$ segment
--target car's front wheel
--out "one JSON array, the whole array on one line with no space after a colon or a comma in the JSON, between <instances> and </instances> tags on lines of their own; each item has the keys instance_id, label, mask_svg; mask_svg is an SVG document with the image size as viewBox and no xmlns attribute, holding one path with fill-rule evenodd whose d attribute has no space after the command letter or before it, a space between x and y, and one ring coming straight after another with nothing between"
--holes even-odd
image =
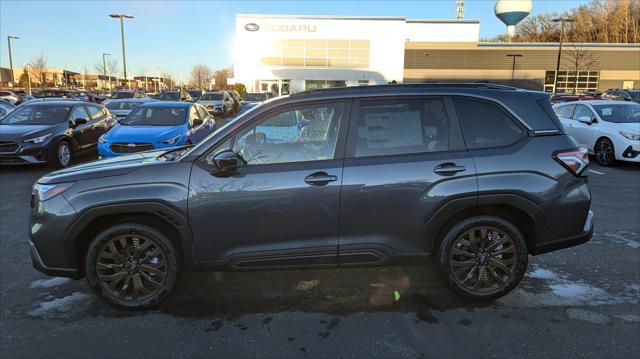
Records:
<instances>
[{"instance_id":1,"label":"car's front wheel","mask_svg":"<svg viewBox=\"0 0 640 359\"><path fill-rule=\"evenodd\" d=\"M437 269L443 281L452 291L461 296L476 300L491 300L505 295L515 288L522 278L526 270L528 261L528 254L524 238L515 226L503 218L485 215L468 218L452 226L442 239L438 248L436 261Z\"/></svg>"},{"instance_id":2,"label":"car's front wheel","mask_svg":"<svg viewBox=\"0 0 640 359\"><path fill-rule=\"evenodd\" d=\"M607 138L601 138L597 143L595 147L595 156L598 163L604 166L610 166L614 164L615 160L615 151L613 143Z\"/></svg>"},{"instance_id":3,"label":"car's front wheel","mask_svg":"<svg viewBox=\"0 0 640 359\"><path fill-rule=\"evenodd\" d=\"M70 144L65 141L61 141L58 145L56 149L56 165L59 167L66 167L70 165L72 160L73 153Z\"/></svg>"},{"instance_id":4,"label":"car's front wheel","mask_svg":"<svg viewBox=\"0 0 640 359\"><path fill-rule=\"evenodd\" d=\"M164 234L149 226L135 223L126 223L116 225L101 232L92 242L89 246L85 262L86 275L89 285L100 298L107 303L123 309L142 309L152 307L160 303L168 297L176 285L178 274L178 265L176 251L172 243Z\"/></svg>"}]
</instances>

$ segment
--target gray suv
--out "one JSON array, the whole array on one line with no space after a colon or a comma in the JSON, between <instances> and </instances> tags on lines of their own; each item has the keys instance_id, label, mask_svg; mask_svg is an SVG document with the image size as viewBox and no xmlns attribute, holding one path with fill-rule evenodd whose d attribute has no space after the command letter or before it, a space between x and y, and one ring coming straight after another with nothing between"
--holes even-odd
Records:
<instances>
[{"instance_id":1,"label":"gray suv","mask_svg":"<svg viewBox=\"0 0 640 359\"><path fill-rule=\"evenodd\" d=\"M259 270L425 264L430 263L453 292L477 300L488 300L505 295L519 283L527 267L528 257L589 241L594 230L587 176L588 155L566 134L551 107L548 94L488 84L426 84L359 87L307 91L269 101L250 110L193 147L145 152L79 165L45 175L34 184L29 232L33 265L46 274L79 278L85 275L91 288L106 302L122 308L148 308L167 298L183 273L192 270Z\"/></svg>"}]
</instances>

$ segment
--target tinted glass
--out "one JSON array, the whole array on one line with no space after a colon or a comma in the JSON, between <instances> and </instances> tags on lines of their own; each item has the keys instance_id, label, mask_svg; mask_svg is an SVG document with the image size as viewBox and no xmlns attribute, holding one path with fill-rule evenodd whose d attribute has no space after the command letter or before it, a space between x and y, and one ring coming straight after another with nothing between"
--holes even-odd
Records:
<instances>
[{"instance_id":1,"label":"tinted glass","mask_svg":"<svg viewBox=\"0 0 640 359\"><path fill-rule=\"evenodd\" d=\"M340 123L343 117L344 104L324 104L316 106L289 110L272 115L245 129L236 135L233 150L241 156L249 164L266 164L310 161L332 159L334 155Z\"/></svg>"},{"instance_id":2,"label":"tinted glass","mask_svg":"<svg viewBox=\"0 0 640 359\"><path fill-rule=\"evenodd\" d=\"M89 112L91 120L96 120L101 118L102 116L101 108L100 107L88 105L87 108Z\"/></svg>"},{"instance_id":3,"label":"tinted glass","mask_svg":"<svg viewBox=\"0 0 640 359\"><path fill-rule=\"evenodd\" d=\"M442 99L401 99L389 101L363 101L360 106L356 134L352 138L356 138L355 156L360 157L444 151L448 149L450 122Z\"/></svg>"},{"instance_id":4,"label":"tinted glass","mask_svg":"<svg viewBox=\"0 0 640 359\"><path fill-rule=\"evenodd\" d=\"M557 107L555 111L558 117L567 118L567 119L572 117L571 116L573 109L576 106L572 105L569 105L565 106Z\"/></svg>"},{"instance_id":5,"label":"tinted glass","mask_svg":"<svg viewBox=\"0 0 640 359\"><path fill-rule=\"evenodd\" d=\"M132 98L134 97L134 93L132 92L118 92L111 96L112 99L121 99Z\"/></svg>"},{"instance_id":6,"label":"tinted glass","mask_svg":"<svg viewBox=\"0 0 640 359\"><path fill-rule=\"evenodd\" d=\"M243 100L246 101L256 101L261 102L259 101L264 101L267 99L266 94L262 93L248 93L244 95Z\"/></svg>"},{"instance_id":7,"label":"tinted glass","mask_svg":"<svg viewBox=\"0 0 640 359\"><path fill-rule=\"evenodd\" d=\"M574 120L578 120L582 117L589 117L587 118L592 119L596 116L594 116L592 111L586 106L582 105L577 105L574 112L572 117Z\"/></svg>"},{"instance_id":8,"label":"tinted glass","mask_svg":"<svg viewBox=\"0 0 640 359\"><path fill-rule=\"evenodd\" d=\"M640 99L640 91L628 91L629 95L634 99Z\"/></svg>"},{"instance_id":9,"label":"tinted glass","mask_svg":"<svg viewBox=\"0 0 640 359\"><path fill-rule=\"evenodd\" d=\"M140 102L124 101L111 101L105 106L110 110L132 110L136 108L141 104Z\"/></svg>"},{"instance_id":10,"label":"tinted glass","mask_svg":"<svg viewBox=\"0 0 640 359\"><path fill-rule=\"evenodd\" d=\"M180 94L177 92L164 92L155 97L159 100L166 100L179 101L180 99Z\"/></svg>"},{"instance_id":11,"label":"tinted glass","mask_svg":"<svg viewBox=\"0 0 640 359\"><path fill-rule=\"evenodd\" d=\"M68 114L71 108L70 106L28 106L26 107L19 107L1 120L1 123L7 125L11 124L20 125L50 125L62 123L66 120Z\"/></svg>"},{"instance_id":12,"label":"tinted glass","mask_svg":"<svg viewBox=\"0 0 640 359\"><path fill-rule=\"evenodd\" d=\"M195 106L201 119L205 120L208 116L208 114L205 108L201 106L197 106L197 105Z\"/></svg>"},{"instance_id":13,"label":"tinted glass","mask_svg":"<svg viewBox=\"0 0 640 359\"><path fill-rule=\"evenodd\" d=\"M224 98L223 97L222 93L205 93L200 99L200 100L209 101L220 101Z\"/></svg>"},{"instance_id":14,"label":"tinted glass","mask_svg":"<svg viewBox=\"0 0 640 359\"><path fill-rule=\"evenodd\" d=\"M88 121L89 120L89 116L86 111L84 107L85 106L79 106L74 109L71 115L71 120L74 121L78 119L84 119Z\"/></svg>"},{"instance_id":15,"label":"tinted glass","mask_svg":"<svg viewBox=\"0 0 640 359\"><path fill-rule=\"evenodd\" d=\"M148 107L146 108L138 108L135 110L120 123L124 125L141 126L176 126L185 123L186 119L186 108L170 107Z\"/></svg>"},{"instance_id":16,"label":"tinted glass","mask_svg":"<svg viewBox=\"0 0 640 359\"><path fill-rule=\"evenodd\" d=\"M626 104L614 104L610 105L593 105L596 111L602 120L609 122L618 123L636 123L640 122L640 105Z\"/></svg>"},{"instance_id":17,"label":"tinted glass","mask_svg":"<svg viewBox=\"0 0 640 359\"><path fill-rule=\"evenodd\" d=\"M471 149L494 147L509 145L517 141L523 135L523 130L502 110L498 106L491 103L468 99L455 99L455 103L458 113L467 147Z\"/></svg>"}]
</instances>

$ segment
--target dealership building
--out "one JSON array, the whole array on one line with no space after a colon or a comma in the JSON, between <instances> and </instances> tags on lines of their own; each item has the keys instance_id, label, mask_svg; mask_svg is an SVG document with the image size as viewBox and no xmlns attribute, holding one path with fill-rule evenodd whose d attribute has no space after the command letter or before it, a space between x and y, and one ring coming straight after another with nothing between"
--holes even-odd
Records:
<instances>
[{"instance_id":1,"label":"dealership building","mask_svg":"<svg viewBox=\"0 0 640 359\"><path fill-rule=\"evenodd\" d=\"M537 90L553 91L558 50L558 43L533 43L479 42L480 22L475 20L415 20L399 17L260 15L238 14L236 18L236 34L234 54L234 80L243 83L249 91L269 91L281 94L292 93L315 88L396 83L492 81ZM558 92L605 90L609 88L640 88L640 44L564 44L561 66L558 75Z\"/></svg>"}]
</instances>

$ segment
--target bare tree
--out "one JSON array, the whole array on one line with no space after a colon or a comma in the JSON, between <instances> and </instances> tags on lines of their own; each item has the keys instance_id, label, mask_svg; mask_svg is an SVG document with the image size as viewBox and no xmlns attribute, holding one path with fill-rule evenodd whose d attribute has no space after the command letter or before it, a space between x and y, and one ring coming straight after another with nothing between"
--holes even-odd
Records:
<instances>
[{"instance_id":1,"label":"bare tree","mask_svg":"<svg viewBox=\"0 0 640 359\"><path fill-rule=\"evenodd\" d=\"M97 62L94 66L98 74L102 75L106 74L108 80L111 84L111 78L117 76L119 69L118 63L117 59L112 59L110 58L104 62L101 60Z\"/></svg>"},{"instance_id":2,"label":"bare tree","mask_svg":"<svg viewBox=\"0 0 640 359\"><path fill-rule=\"evenodd\" d=\"M593 52L581 47L575 45L569 49L564 51L563 56L566 59L564 64L568 64L569 68L575 73L574 78L574 86L573 92L576 93L577 89L578 80L580 71L589 71L597 67L599 62L597 57Z\"/></svg>"},{"instance_id":3,"label":"bare tree","mask_svg":"<svg viewBox=\"0 0 640 359\"><path fill-rule=\"evenodd\" d=\"M162 76L163 83L164 87L168 89L172 89L174 88L176 84L172 77L172 74L169 72L163 72L161 76Z\"/></svg>"},{"instance_id":4,"label":"bare tree","mask_svg":"<svg viewBox=\"0 0 640 359\"><path fill-rule=\"evenodd\" d=\"M231 66L230 68L222 69L215 71L213 75L215 82L217 88L222 89L226 87L227 85L227 79L233 76L233 69Z\"/></svg>"},{"instance_id":5,"label":"bare tree","mask_svg":"<svg viewBox=\"0 0 640 359\"><path fill-rule=\"evenodd\" d=\"M32 74L39 82L42 90L46 86L46 69L47 61L43 53L29 62L29 66Z\"/></svg>"},{"instance_id":6,"label":"bare tree","mask_svg":"<svg viewBox=\"0 0 640 359\"><path fill-rule=\"evenodd\" d=\"M191 73L191 77L190 82L194 85L199 89L204 89L205 87L212 77L212 72L210 68L205 64L197 64L192 67Z\"/></svg>"}]
</instances>

